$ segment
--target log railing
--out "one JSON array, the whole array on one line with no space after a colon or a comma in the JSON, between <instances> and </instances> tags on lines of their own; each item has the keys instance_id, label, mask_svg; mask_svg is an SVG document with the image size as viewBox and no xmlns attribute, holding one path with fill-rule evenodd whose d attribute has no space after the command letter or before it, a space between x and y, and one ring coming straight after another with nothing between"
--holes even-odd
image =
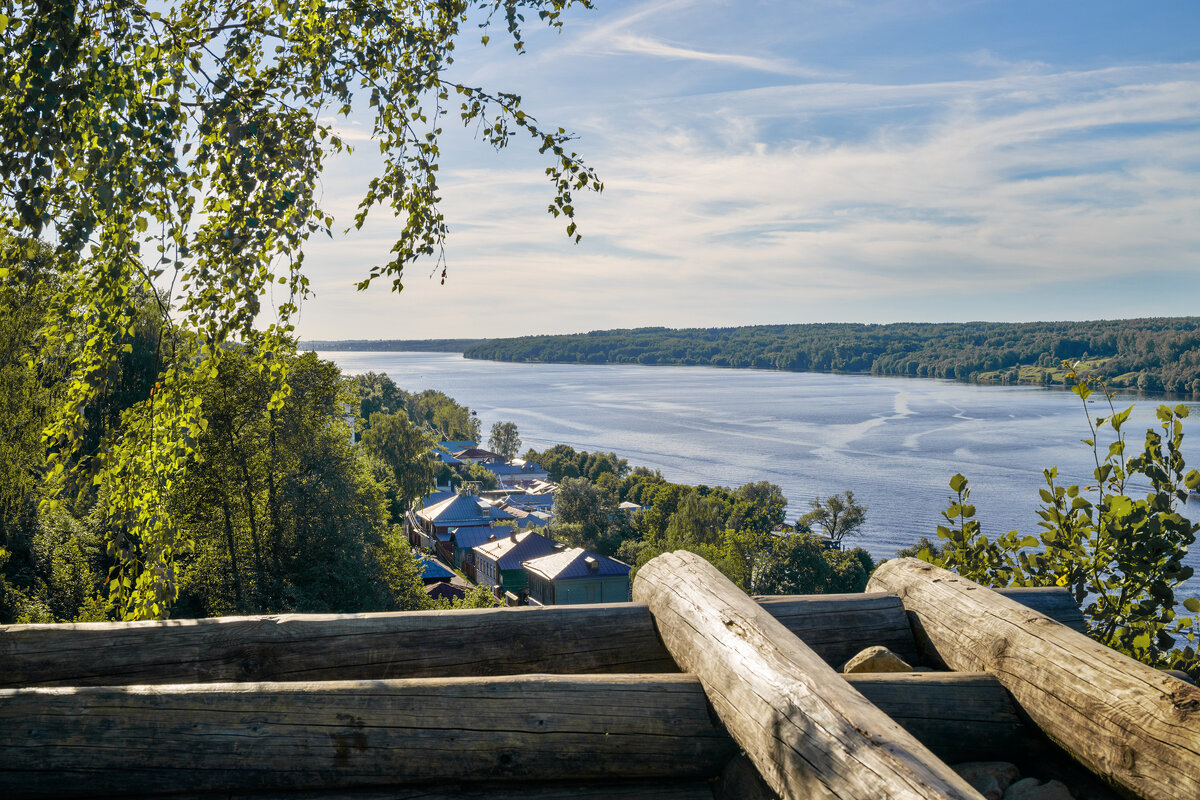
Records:
<instances>
[{"instance_id":1,"label":"log railing","mask_svg":"<svg viewBox=\"0 0 1200 800\"><path fill-rule=\"evenodd\" d=\"M1109 650L1081 635L1082 617L1062 589L993 591L913 560L892 560L876 571L868 594L750 599L696 555L674 552L647 563L635 581L636 604L324 616L293 615L138 623L0 626L0 688L0 733L0 797L29 797L189 791L248 797L264 791L311 792L322 798L387 786L389 798L487 797L550 800L638 797L697 800L713 787L805 798L979 798L945 763L1004 758L1034 737L1021 720L1030 719L1077 759L1130 794L1152 800L1200 796L1200 691ZM911 662L948 665L957 672L843 676L833 670L858 649L883 643Z\"/></svg>"},{"instance_id":2,"label":"log railing","mask_svg":"<svg viewBox=\"0 0 1200 800\"><path fill-rule=\"evenodd\" d=\"M679 670L655 632L653 617L643 603L620 603L582 606L337 615L279 615L151 622L0 626L0 687L118 685L234 681L301 681L502 675L529 673L590 674L675 672ZM883 644L915 664L917 652L903 604L894 593L764 597L759 604L832 666L838 667L864 647ZM1026 597L1063 616L1061 604L1047 603L1047 594Z\"/></svg>"}]
</instances>

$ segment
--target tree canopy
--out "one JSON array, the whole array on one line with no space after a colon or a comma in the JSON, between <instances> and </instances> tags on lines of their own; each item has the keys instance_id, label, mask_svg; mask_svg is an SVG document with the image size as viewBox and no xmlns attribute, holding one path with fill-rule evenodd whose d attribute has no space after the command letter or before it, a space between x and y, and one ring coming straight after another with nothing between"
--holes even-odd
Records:
<instances>
[{"instance_id":1,"label":"tree canopy","mask_svg":"<svg viewBox=\"0 0 1200 800\"><path fill-rule=\"evenodd\" d=\"M332 233L336 222L320 205L319 178L329 158L350 149L335 121L367 108L382 167L365 185L352 226L360 229L373 209L382 206L403 223L390 254L364 269L359 289L382 277L399 292L405 266L428 256L440 267L447 223L439 209L442 124L450 113L495 149L523 133L547 159L551 214L565 217L567 235L577 239L572 193L603 188L597 177L568 146L573 136L560 127L544 127L522 109L519 95L456 82L447 76L457 43L479 23L485 46L495 25L520 53L526 14L555 29L569 5L590 7L590 0L437 0L287 4L257 0L187 0L170 4L92 0L56 4L3 0L0 11L0 225L18 237L0 252L0 281L14 275L38 257L39 238L51 243L62 277L48 304L81 325L45 327L38 340L43 353L75 343L70 380L49 416L44 439L51 452L51 478L97 483L107 524L124 532L112 545L117 565L108 585L126 617L162 617L177 595L176 555L186 546L161 496L184 475L207 423L199 385L214 377L227 342L254 340L254 367L272 386L270 409L281 409L288 395L287 358L293 323L310 286L303 270L303 245L313 233ZM118 430L96 442L87 440L91 411L139 334L139 296L153 298L160 318L149 360L157 377L150 397L124 411ZM256 333L262 302L273 287L284 293L270 325Z\"/></svg>"}]
</instances>

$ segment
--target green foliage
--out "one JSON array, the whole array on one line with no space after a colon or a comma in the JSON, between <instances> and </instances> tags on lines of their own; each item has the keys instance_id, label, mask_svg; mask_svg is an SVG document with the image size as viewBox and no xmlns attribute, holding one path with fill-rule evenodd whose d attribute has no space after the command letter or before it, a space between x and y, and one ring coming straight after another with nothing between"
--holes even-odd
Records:
<instances>
[{"instance_id":1,"label":"green foliage","mask_svg":"<svg viewBox=\"0 0 1200 800\"><path fill-rule=\"evenodd\" d=\"M370 416L369 427L362 436L362 446L367 453L381 460L388 468L388 486L392 499L391 517L393 522L399 522L413 501L427 493L433 480L433 466L431 460L432 440L412 424L402 411L390 414L374 413Z\"/></svg>"},{"instance_id":2,"label":"green foliage","mask_svg":"<svg viewBox=\"0 0 1200 800\"><path fill-rule=\"evenodd\" d=\"M851 490L847 490L842 497L835 495L823 501L815 499L809 502L810 511L800 517L797 522L797 527L802 530L819 529L833 543L839 545L845 537L859 532L866 519L867 508L856 501Z\"/></svg>"},{"instance_id":3,"label":"green foliage","mask_svg":"<svg viewBox=\"0 0 1200 800\"><path fill-rule=\"evenodd\" d=\"M629 466L626 460L620 458L614 453L577 451L567 445L557 444L543 452L530 449L524 454L524 460L537 463L545 469L551 481L560 481L565 478L586 478L593 482L599 481L602 475L611 474L622 480L629 472Z\"/></svg>"},{"instance_id":4,"label":"green foliage","mask_svg":"<svg viewBox=\"0 0 1200 800\"><path fill-rule=\"evenodd\" d=\"M499 478L485 466L480 464L468 463L459 469L462 481L476 484L479 490L488 491L496 489L499 484Z\"/></svg>"},{"instance_id":5,"label":"green foliage","mask_svg":"<svg viewBox=\"0 0 1200 800\"><path fill-rule=\"evenodd\" d=\"M470 609L491 608L498 605L495 597L487 587L477 585L467 590L463 598L440 602L437 606L454 609Z\"/></svg>"},{"instance_id":6,"label":"green foliage","mask_svg":"<svg viewBox=\"0 0 1200 800\"><path fill-rule=\"evenodd\" d=\"M446 76L462 33L499 20L516 50L522 52L525 12L555 30L569 5L590 6L590 0L424 0L296 6L267 2L114 3L98 0L53 4L6 0L0 10L0 184L0 227L20 238L0 256L0 282L39 257L38 236L52 233L56 258L65 266L47 308L76 324L44 326L38 340L39 359L69 351L72 369L52 407L42 438L49 452L49 486L95 485L102 505L98 518L109 533L110 599L125 618L165 617L177 595L176 559L191 548L165 498L184 478L207 422L201 388L214 377L229 341L255 342L253 369L270 383L269 410L281 410L290 392L284 355L299 307L311 291L303 269L303 245L313 233L333 233L334 219L319 205L320 177L328 157L350 150L330 118L348 117L356 107L373 114L370 134L380 150L382 170L364 185L353 227L361 228L378 205L402 223L388 261L370 267L359 289L382 277L398 292L406 265L430 256L445 270L442 248L449 228L439 209L442 123L449 112L493 148L506 148L513 134L524 134L547 160L546 174L554 191L547 211L565 218L566 235L578 241L572 193L603 188L595 175L568 146L572 137L561 128L544 127L522 109L519 96L455 82ZM141 299L148 292L155 306L152 396L119 408L119 422L92 443L96 409L113 388L120 361L139 347ZM262 302L275 291L274 322L261 335L254 328ZM171 297L162 299L147 287L170 285Z\"/></svg>"},{"instance_id":7,"label":"green foliage","mask_svg":"<svg viewBox=\"0 0 1200 800\"><path fill-rule=\"evenodd\" d=\"M394 470L407 471L398 442L425 442L401 414L374 416L370 445L352 446L344 421L344 384L336 366L313 355L284 354L292 390L281 409L271 408L272 381L254 370L254 353L239 347L225 354L215 376L200 387L210 423L195 443L197 458L169 497L183 534L194 543L194 550L180 559L180 612L193 616L294 611L344 612L422 607L423 597L404 536L389 523L387 488L373 476L370 446L394 483ZM423 450L416 446L416 470L427 469Z\"/></svg>"},{"instance_id":8,"label":"green foliage","mask_svg":"<svg viewBox=\"0 0 1200 800\"><path fill-rule=\"evenodd\" d=\"M983 535L969 499L969 485L963 476L955 475L950 485L955 494L944 516L948 524L937 528L944 545L938 552L924 547L917 557L954 570L973 580L998 587L1050 585L1066 586L1083 609L1091 637L1152 666L1200 671L1196 645L1196 619L1177 615L1175 589L1192 576L1192 569L1181 564L1200 527L1179 513L1190 492L1200 486L1200 473L1186 469L1181 450L1186 405L1158 407L1158 429L1147 429L1141 453L1127 458L1124 425L1133 409L1116 410L1110 393L1099 387L1110 408L1108 416L1088 417L1092 437L1083 441L1095 455L1094 484L1086 487L1058 485L1056 468L1044 470L1047 487L1041 491L1040 535L1022 537L1014 530L991 542ZM1087 412L1094 382L1081 378L1072 386ZM1200 601L1188 597L1183 604L1192 614L1200 610ZM1111 441L1102 448L1098 437L1104 428L1111 432ZM1133 485L1149 485L1146 495L1134 497Z\"/></svg>"},{"instance_id":9,"label":"green foliage","mask_svg":"<svg viewBox=\"0 0 1200 800\"><path fill-rule=\"evenodd\" d=\"M544 531L545 535L567 544L605 555L613 555L625 540L634 535L628 517L617 509L617 495L612 489L593 483L586 478L563 478L554 496L554 523ZM600 477L610 484L616 480L612 473L605 473Z\"/></svg>"},{"instance_id":10,"label":"green foliage","mask_svg":"<svg viewBox=\"0 0 1200 800\"><path fill-rule=\"evenodd\" d=\"M422 424L428 432L440 441L480 441L480 423L471 410L439 391L433 390L426 390L420 393L409 396L406 401L406 410L409 416L415 423Z\"/></svg>"},{"instance_id":11,"label":"green foliage","mask_svg":"<svg viewBox=\"0 0 1200 800\"><path fill-rule=\"evenodd\" d=\"M492 427L488 444L488 448L493 452L503 456L507 461L515 457L521 445L521 441L516 423L510 422L501 422L497 421Z\"/></svg>"}]
</instances>

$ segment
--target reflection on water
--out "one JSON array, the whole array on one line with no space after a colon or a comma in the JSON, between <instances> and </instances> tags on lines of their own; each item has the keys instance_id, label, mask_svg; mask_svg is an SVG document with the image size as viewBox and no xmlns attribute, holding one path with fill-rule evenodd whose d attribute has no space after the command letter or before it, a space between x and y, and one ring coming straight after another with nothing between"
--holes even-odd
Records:
<instances>
[{"instance_id":1,"label":"reflection on water","mask_svg":"<svg viewBox=\"0 0 1200 800\"><path fill-rule=\"evenodd\" d=\"M1090 436L1080 401L1072 393L1029 387L974 386L934 380L688 367L526 364L466 360L455 354L330 352L320 354L338 363L346 373L386 372L405 390L439 389L477 411L486 434L494 421L516 421L525 447L545 448L559 442L584 450L613 450L632 464L656 468L672 481L734 486L763 478L781 486L790 502L790 519L806 510L806 501L850 489L870 508L861 544L878 557L887 557L922 534L933 537L948 495L948 479L959 471L969 478L984 533L990 536L1012 529L1035 533L1043 468L1057 465L1061 483L1088 483L1093 468L1091 451L1079 441ZM1154 402L1142 402L1127 425L1132 446L1140 446L1142 433L1154 420ZM1190 465L1200 466L1200 430L1187 429L1184 452ZM1093 415L1107 412L1102 403L1087 406ZM1194 578L1187 589L1200 594L1200 578ZM1200 568L1197 551L1187 561Z\"/></svg>"}]
</instances>

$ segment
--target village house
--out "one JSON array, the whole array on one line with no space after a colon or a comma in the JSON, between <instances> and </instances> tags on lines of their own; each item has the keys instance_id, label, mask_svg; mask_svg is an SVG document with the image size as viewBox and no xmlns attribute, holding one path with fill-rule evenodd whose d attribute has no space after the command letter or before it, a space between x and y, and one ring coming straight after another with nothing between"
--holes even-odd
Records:
<instances>
[{"instance_id":1,"label":"village house","mask_svg":"<svg viewBox=\"0 0 1200 800\"><path fill-rule=\"evenodd\" d=\"M527 575L528 604L533 605L557 605L611 602L628 602L631 598L630 566L615 559L590 553L580 548L571 548L524 561L523 567Z\"/></svg>"},{"instance_id":2,"label":"village house","mask_svg":"<svg viewBox=\"0 0 1200 800\"><path fill-rule=\"evenodd\" d=\"M470 494L452 494L446 498L405 517L413 527L408 533L411 545L426 551L434 551L447 562L453 562L453 548L451 542L451 529L490 528L495 521L513 519L511 515L501 509L495 508Z\"/></svg>"},{"instance_id":3,"label":"village house","mask_svg":"<svg viewBox=\"0 0 1200 800\"><path fill-rule=\"evenodd\" d=\"M522 566L523 561L546 555L563 546L534 531L513 531L509 534L475 548L476 583L493 590L497 597L503 597L507 591L519 596L527 585L527 575Z\"/></svg>"}]
</instances>

